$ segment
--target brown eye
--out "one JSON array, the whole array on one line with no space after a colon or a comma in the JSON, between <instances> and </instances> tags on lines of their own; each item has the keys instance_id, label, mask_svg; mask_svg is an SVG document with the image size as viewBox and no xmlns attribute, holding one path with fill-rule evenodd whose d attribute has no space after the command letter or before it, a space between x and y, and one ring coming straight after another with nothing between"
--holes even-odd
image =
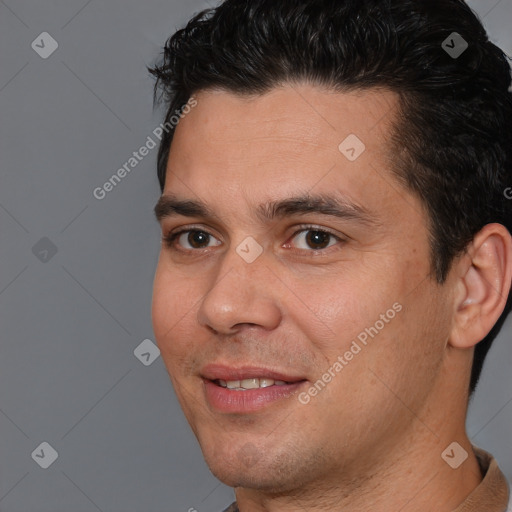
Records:
<instances>
[{"instance_id":1,"label":"brown eye","mask_svg":"<svg viewBox=\"0 0 512 512\"><path fill-rule=\"evenodd\" d=\"M200 231L189 231L186 238L188 243L195 249L202 248L206 245L207 247L210 238L210 234Z\"/></svg>"},{"instance_id":2,"label":"brown eye","mask_svg":"<svg viewBox=\"0 0 512 512\"><path fill-rule=\"evenodd\" d=\"M310 230L306 236L306 242L311 248L316 249L322 249L327 247L329 243L329 239L333 236L328 233L320 231L314 231Z\"/></svg>"},{"instance_id":3,"label":"brown eye","mask_svg":"<svg viewBox=\"0 0 512 512\"><path fill-rule=\"evenodd\" d=\"M293 238L299 241L295 242L295 246L300 249L311 250L321 250L329 247L340 241L340 238L327 231L309 228L308 229L304 229L295 234Z\"/></svg>"},{"instance_id":4,"label":"brown eye","mask_svg":"<svg viewBox=\"0 0 512 512\"><path fill-rule=\"evenodd\" d=\"M166 244L171 248L177 249L177 245L181 250L188 251L203 249L222 243L216 239L209 233L205 231L196 229L190 229L188 230L184 230L174 233L172 233L165 237ZM212 244L212 239L219 243Z\"/></svg>"}]
</instances>

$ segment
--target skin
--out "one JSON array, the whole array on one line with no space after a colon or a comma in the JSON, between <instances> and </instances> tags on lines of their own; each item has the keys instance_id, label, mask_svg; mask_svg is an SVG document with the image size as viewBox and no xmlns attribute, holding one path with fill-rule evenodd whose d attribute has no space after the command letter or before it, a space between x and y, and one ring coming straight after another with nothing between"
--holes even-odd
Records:
<instances>
[{"instance_id":1,"label":"skin","mask_svg":"<svg viewBox=\"0 0 512 512\"><path fill-rule=\"evenodd\" d=\"M289 84L259 96L243 97L219 90L198 91L196 107L179 122L171 148L164 194L204 202L216 214L213 218L171 216L160 219L163 235L192 227L211 234L200 248L194 248L186 234L176 239L173 247L163 242L155 278L152 314L156 339L178 398L213 474L234 489L241 512L314 510L381 511L450 511L457 507L483 479L465 431L468 385L474 345L488 332L503 310L511 278L511 238L502 225L487 225L453 266L445 283L439 286L431 272L427 217L420 199L405 190L391 172L393 152L389 139L399 103L392 91L334 92L309 84ZM310 388L349 348L358 334L373 325L397 302L402 308L322 390L305 405L295 395L247 414L226 414L212 409L206 401L200 368L209 363L264 366L308 379ZM255 214L259 204L308 193L315 194L335 192L369 212L371 223L310 213L265 221ZM355 161L349 161L337 147L351 132L364 142L366 149ZM440 456L454 440L468 452L468 458L455 471ZM251 264L240 257L235 248L250 235L262 246L263 253ZM323 229L333 233L321 251L308 244L307 234ZM303 224L312 225L311 231L299 233Z\"/></svg>"}]
</instances>

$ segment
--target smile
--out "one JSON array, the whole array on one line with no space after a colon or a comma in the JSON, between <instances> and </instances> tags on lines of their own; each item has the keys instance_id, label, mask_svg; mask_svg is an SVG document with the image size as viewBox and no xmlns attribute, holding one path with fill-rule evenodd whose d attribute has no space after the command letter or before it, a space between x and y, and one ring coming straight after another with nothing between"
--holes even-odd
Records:
<instances>
[{"instance_id":1,"label":"smile","mask_svg":"<svg viewBox=\"0 0 512 512\"><path fill-rule=\"evenodd\" d=\"M249 378L241 380L233 380L227 381L220 379L215 380L214 382L223 388L227 388L232 390L241 391L252 389L263 388L274 386L282 386L290 383L280 380L275 380L271 378Z\"/></svg>"}]
</instances>

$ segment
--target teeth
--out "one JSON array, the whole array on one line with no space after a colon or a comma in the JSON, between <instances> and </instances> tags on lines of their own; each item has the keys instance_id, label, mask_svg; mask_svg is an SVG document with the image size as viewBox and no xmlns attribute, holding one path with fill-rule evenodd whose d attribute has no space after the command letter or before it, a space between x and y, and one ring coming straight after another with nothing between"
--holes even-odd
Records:
<instances>
[{"instance_id":1,"label":"teeth","mask_svg":"<svg viewBox=\"0 0 512 512\"><path fill-rule=\"evenodd\" d=\"M240 387L244 388L245 389L253 389L258 388L260 387L260 383L259 378L253 378L251 379L245 379L240 382Z\"/></svg>"},{"instance_id":2,"label":"teeth","mask_svg":"<svg viewBox=\"0 0 512 512\"><path fill-rule=\"evenodd\" d=\"M262 388L269 387L275 385L281 386L287 383L284 381L271 379L271 378L250 378L242 380L227 381L220 379L217 380L217 383L222 387L235 390L241 390Z\"/></svg>"}]
</instances>

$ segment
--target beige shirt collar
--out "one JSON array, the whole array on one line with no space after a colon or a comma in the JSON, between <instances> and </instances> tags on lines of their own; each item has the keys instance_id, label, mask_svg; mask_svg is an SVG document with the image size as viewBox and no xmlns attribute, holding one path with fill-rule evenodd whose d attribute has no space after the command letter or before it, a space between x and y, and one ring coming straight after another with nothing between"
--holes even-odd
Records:
<instances>
[{"instance_id":1,"label":"beige shirt collar","mask_svg":"<svg viewBox=\"0 0 512 512\"><path fill-rule=\"evenodd\" d=\"M509 485L504 475L501 471L494 457L489 453L473 445L473 449L481 469L484 476L482 481L453 512L506 512L509 499Z\"/></svg>"}]
</instances>

